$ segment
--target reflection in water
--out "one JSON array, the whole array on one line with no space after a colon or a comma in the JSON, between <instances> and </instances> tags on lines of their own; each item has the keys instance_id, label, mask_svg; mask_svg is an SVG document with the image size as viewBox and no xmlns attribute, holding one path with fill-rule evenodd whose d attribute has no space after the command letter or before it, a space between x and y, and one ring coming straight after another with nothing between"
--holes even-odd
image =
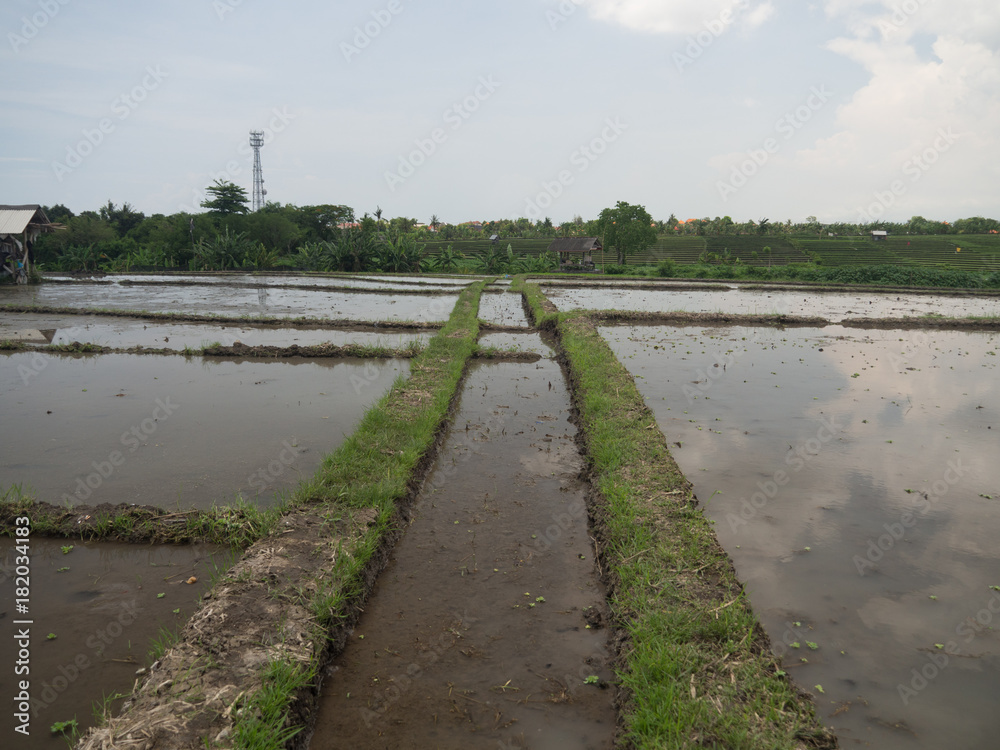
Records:
<instances>
[{"instance_id":1,"label":"reflection in water","mask_svg":"<svg viewBox=\"0 0 1000 750\"><path fill-rule=\"evenodd\" d=\"M66 750L65 739L48 731L53 722L77 719L81 731L94 724L92 708L106 696L127 695L135 684L137 670L150 664L149 650L163 629L174 632L182 628L216 575L226 570L234 560L234 552L209 545L154 546L44 539L35 537L30 539L30 672L29 677L33 714L28 738L14 732L12 711L0 714L0 732L4 746L39 750ZM13 612L6 609L14 604L14 564L18 555L12 539L0 539L0 617L9 636L0 639L0 661L8 667L0 678L0 691L13 699L15 652ZM112 712L121 708L122 698L109 701Z\"/></svg>"},{"instance_id":2,"label":"reflection in water","mask_svg":"<svg viewBox=\"0 0 1000 750\"><path fill-rule=\"evenodd\" d=\"M274 504L276 492L286 491L314 472L322 459L350 434L368 406L383 395L398 376L408 374L407 361L313 360L250 361L133 355L68 356L24 352L0 355L0 394L5 424L17 424L19 429L0 432L0 463L4 485L20 483L34 491L38 499L58 504L135 503L182 509L232 503L239 495L261 504Z\"/></svg>"},{"instance_id":3,"label":"reflection in water","mask_svg":"<svg viewBox=\"0 0 1000 750\"><path fill-rule=\"evenodd\" d=\"M996 538L1000 532L1000 397L997 384L1000 336L993 334L807 329L622 327L601 330L632 374L731 557L789 674L816 697L820 715L840 734L843 744L887 748L993 748L999 723L994 706L1000 689L1000 600Z\"/></svg>"},{"instance_id":4,"label":"reflection in water","mask_svg":"<svg viewBox=\"0 0 1000 750\"><path fill-rule=\"evenodd\" d=\"M770 315L818 316L837 321L849 318L916 317L932 314L952 317L1000 315L1000 298L993 296L980 298L909 294L889 294L869 292L835 292L813 293L796 290L769 289L762 291L739 288L713 291L697 290L640 290L607 287L603 288L546 289L546 293L560 310L593 309L617 309L646 312L683 311L689 312Z\"/></svg>"}]
</instances>

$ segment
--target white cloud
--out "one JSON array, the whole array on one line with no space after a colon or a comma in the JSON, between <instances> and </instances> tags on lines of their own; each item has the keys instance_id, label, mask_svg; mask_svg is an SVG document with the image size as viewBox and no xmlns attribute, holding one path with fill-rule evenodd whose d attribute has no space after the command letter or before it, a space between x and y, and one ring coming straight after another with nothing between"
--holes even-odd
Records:
<instances>
[{"instance_id":1,"label":"white cloud","mask_svg":"<svg viewBox=\"0 0 1000 750\"><path fill-rule=\"evenodd\" d=\"M1000 9L994 1L958 0L946 4L929 0L863 2L859 0L829 0L826 13L845 22L853 35L832 40L827 48L863 66L870 78L838 112L834 132L795 155L795 167L804 179L837 183L842 189L840 210L853 206L869 206L895 183L901 187L882 217L896 220L915 214L949 216L953 204L977 195L994 197L1000 146L995 124L1000 121L1000 54L990 42L1000 31ZM956 137L946 150L935 149L941 132L951 133ZM931 38L933 55L921 54L918 45L921 36Z\"/></svg>"},{"instance_id":2,"label":"white cloud","mask_svg":"<svg viewBox=\"0 0 1000 750\"><path fill-rule=\"evenodd\" d=\"M707 29L718 35L731 26L757 27L767 21L776 12L772 0L762 0L755 2L748 0L675 0L669 3L658 0L582 0L594 18L619 24L632 30L656 33L679 34L693 34Z\"/></svg>"}]
</instances>

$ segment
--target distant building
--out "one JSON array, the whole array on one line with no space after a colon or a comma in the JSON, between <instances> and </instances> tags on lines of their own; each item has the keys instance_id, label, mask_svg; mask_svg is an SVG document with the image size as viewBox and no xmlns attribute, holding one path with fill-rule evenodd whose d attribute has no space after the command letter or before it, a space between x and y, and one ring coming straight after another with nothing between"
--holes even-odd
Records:
<instances>
[{"instance_id":1,"label":"distant building","mask_svg":"<svg viewBox=\"0 0 1000 750\"><path fill-rule=\"evenodd\" d=\"M590 238L559 238L553 241L547 250L558 255L560 267L570 267L574 266L592 268L594 267L593 254L597 252L603 252L603 246L599 238L588 237Z\"/></svg>"},{"instance_id":2,"label":"distant building","mask_svg":"<svg viewBox=\"0 0 1000 750\"><path fill-rule=\"evenodd\" d=\"M36 204L27 205L0 205L0 276L12 275L17 283L25 283L33 260L32 248L41 234L63 229L62 225L51 223L40 206Z\"/></svg>"},{"instance_id":3,"label":"distant building","mask_svg":"<svg viewBox=\"0 0 1000 750\"><path fill-rule=\"evenodd\" d=\"M886 241L888 237L888 232L884 230L875 230L871 232L873 242L874 241Z\"/></svg>"}]
</instances>

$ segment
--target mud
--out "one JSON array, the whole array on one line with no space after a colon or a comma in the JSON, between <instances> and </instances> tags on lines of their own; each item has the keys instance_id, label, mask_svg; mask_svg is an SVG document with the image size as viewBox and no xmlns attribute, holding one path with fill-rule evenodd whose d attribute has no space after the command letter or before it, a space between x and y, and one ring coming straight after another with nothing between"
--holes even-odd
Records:
<instances>
[{"instance_id":1,"label":"mud","mask_svg":"<svg viewBox=\"0 0 1000 750\"><path fill-rule=\"evenodd\" d=\"M62 505L132 503L181 510L233 503L239 496L264 507L314 473L324 455L337 447L372 403L383 395L397 377L408 375L407 361L291 359L278 362L119 355L55 355L28 352L0 355L0 397L4 404L4 423L19 426L0 435L0 461L4 485L20 484L40 500Z\"/></svg>"},{"instance_id":2,"label":"mud","mask_svg":"<svg viewBox=\"0 0 1000 750\"><path fill-rule=\"evenodd\" d=\"M661 327L606 328L601 331L632 374L671 446L671 452L692 483L749 592L750 599L789 675L814 696L823 721L836 730L844 747L910 748L995 747L995 697L1000 691L1000 595L995 591L1000 527L1000 396L997 377L1000 335L935 331L862 331L832 326L820 330L747 328L676 329Z\"/></svg>"},{"instance_id":3,"label":"mud","mask_svg":"<svg viewBox=\"0 0 1000 750\"><path fill-rule=\"evenodd\" d=\"M77 310L94 307L155 312L176 312L233 317L288 318L313 316L329 319L362 320L414 320L420 322L440 322L447 319L457 299L457 293L442 296L426 297L406 295L394 290L380 294L354 294L347 292L259 287L254 289L215 284L173 286L144 284L125 286L120 284L102 285L81 282L72 284L0 287L0 303L18 306L63 307Z\"/></svg>"},{"instance_id":4,"label":"mud","mask_svg":"<svg viewBox=\"0 0 1000 750\"><path fill-rule=\"evenodd\" d=\"M529 328L530 326L523 308L522 298L521 294L501 293L484 293L481 297L478 318L491 324L507 327Z\"/></svg>"},{"instance_id":5,"label":"mud","mask_svg":"<svg viewBox=\"0 0 1000 750\"><path fill-rule=\"evenodd\" d=\"M1000 298L995 296L967 297L896 292L888 294L862 291L815 294L813 290L806 292L777 289L761 291L735 289L728 291L652 291L623 288L560 288L551 290L548 295L561 311L585 309L615 309L653 313L676 312L778 316L815 317L840 320L846 318L919 318L926 315L940 315L949 317L1000 316Z\"/></svg>"},{"instance_id":6,"label":"mud","mask_svg":"<svg viewBox=\"0 0 1000 750\"><path fill-rule=\"evenodd\" d=\"M477 365L466 381L458 415L412 513L410 524L374 590L348 646L326 674L312 748L464 747L611 748L615 727L603 589L597 578L585 504L587 485L579 478L583 467L569 418L569 399L559 366L549 359L533 365Z\"/></svg>"},{"instance_id":7,"label":"mud","mask_svg":"<svg viewBox=\"0 0 1000 750\"><path fill-rule=\"evenodd\" d=\"M377 516L373 510L360 510L334 517L302 513L285 517L282 534L255 543L208 595L181 631L178 643L152 665L130 698L128 709L85 737L80 750L101 750L111 748L232 746L234 723L240 711L249 710L247 699L262 689L264 666L278 659L307 667L323 660L331 635L316 622L316 615L303 604L303 595L327 588L346 556L351 556ZM291 697L296 708L289 720L292 724L308 723L309 698L307 689ZM330 614L349 623L352 613L338 610Z\"/></svg>"},{"instance_id":8,"label":"mud","mask_svg":"<svg viewBox=\"0 0 1000 750\"><path fill-rule=\"evenodd\" d=\"M15 552L13 540L0 538L0 599L8 609L0 614L0 624L6 636L0 640L0 658L5 667L0 678L0 692L9 699L16 695L14 665L18 658L14 648L14 620L30 620L30 690L32 701L30 736L14 734L12 711L4 710L0 724L6 747L66 749L65 739L50 732L52 723L76 719L81 731L94 724L93 705L104 697L130 693L139 671L150 664L149 651L160 630L179 631L197 607L199 598L216 575L233 563L230 551L208 546L138 546L104 543L63 542L34 538L30 539L30 610L26 615L14 613ZM110 711L119 709L123 699L109 700Z\"/></svg>"}]
</instances>

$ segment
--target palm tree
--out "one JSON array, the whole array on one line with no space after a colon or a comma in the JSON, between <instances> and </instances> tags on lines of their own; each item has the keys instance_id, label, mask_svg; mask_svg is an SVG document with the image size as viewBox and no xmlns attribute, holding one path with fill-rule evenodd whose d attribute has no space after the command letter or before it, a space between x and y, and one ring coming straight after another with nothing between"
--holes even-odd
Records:
<instances>
[{"instance_id":1,"label":"palm tree","mask_svg":"<svg viewBox=\"0 0 1000 750\"><path fill-rule=\"evenodd\" d=\"M435 213L431 218L430 225L431 229L436 232L437 228L440 224L439 219Z\"/></svg>"}]
</instances>

